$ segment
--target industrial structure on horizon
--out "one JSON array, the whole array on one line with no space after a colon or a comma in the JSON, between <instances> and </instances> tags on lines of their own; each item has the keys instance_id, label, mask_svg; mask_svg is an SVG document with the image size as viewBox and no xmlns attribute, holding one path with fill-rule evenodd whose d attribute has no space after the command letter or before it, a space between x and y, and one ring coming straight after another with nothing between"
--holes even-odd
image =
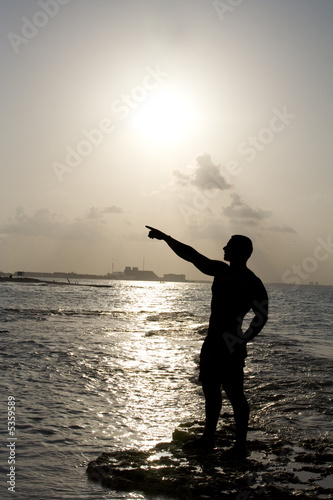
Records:
<instances>
[{"instance_id":1,"label":"industrial structure on horizon","mask_svg":"<svg viewBox=\"0 0 333 500\"><path fill-rule=\"evenodd\" d=\"M45 272L30 272L18 271L13 275L16 277L28 277L51 278L86 279L96 279L119 280L151 281L183 282L187 281L186 280L185 274L172 274L174 273L165 274L161 277L157 276L154 271L146 270L141 270L137 267L126 266L124 270L125 271L108 273L105 275L85 274L58 272L49 273ZM10 273L0 273L0 276L4 276Z\"/></svg>"}]
</instances>

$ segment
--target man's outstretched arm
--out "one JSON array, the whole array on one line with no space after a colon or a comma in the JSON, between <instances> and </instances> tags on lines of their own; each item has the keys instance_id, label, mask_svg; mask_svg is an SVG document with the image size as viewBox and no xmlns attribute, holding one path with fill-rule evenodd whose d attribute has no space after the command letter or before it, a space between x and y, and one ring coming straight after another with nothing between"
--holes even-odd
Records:
<instances>
[{"instance_id":1,"label":"man's outstretched arm","mask_svg":"<svg viewBox=\"0 0 333 500\"><path fill-rule=\"evenodd\" d=\"M198 252L193 248L176 240L170 236L156 229L149 226L146 226L150 231L148 235L151 238L165 241L172 250L181 258L194 264L202 273L213 276L218 272L229 269L228 265L220 261L210 259L203 255Z\"/></svg>"}]
</instances>

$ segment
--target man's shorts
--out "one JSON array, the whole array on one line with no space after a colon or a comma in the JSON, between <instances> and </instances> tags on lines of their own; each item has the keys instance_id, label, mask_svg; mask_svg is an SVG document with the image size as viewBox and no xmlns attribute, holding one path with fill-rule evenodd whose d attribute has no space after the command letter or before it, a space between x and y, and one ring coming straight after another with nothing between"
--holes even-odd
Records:
<instances>
[{"instance_id":1,"label":"man's shorts","mask_svg":"<svg viewBox=\"0 0 333 500\"><path fill-rule=\"evenodd\" d=\"M210 337L208 336L203 343L200 355L200 369L199 380L203 383L211 383L228 384L243 383L243 369L245 365L246 350L244 356L244 350L231 354L225 347L222 338L218 337Z\"/></svg>"}]
</instances>

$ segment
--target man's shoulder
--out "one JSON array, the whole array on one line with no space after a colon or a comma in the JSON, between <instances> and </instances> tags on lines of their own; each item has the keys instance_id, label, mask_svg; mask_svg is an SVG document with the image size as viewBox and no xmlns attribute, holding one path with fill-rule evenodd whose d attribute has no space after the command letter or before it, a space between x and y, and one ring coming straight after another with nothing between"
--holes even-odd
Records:
<instances>
[{"instance_id":1,"label":"man's shoulder","mask_svg":"<svg viewBox=\"0 0 333 500\"><path fill-rule=\"evenodd\" d=\"M261 279L251 270L247 268L247 278L253 287L254 287L259 291L266 293L266 289Z\"/></svg>"},{"instance_id":2,"label":"man's shoulder","mask_svg":"<svg viewBox=\"0 0 333 500\"><path fill-rule=\"evenodd\" d=\"M230 266L224 262L219 260L211 260L211 262L214 267L215 272L215 276L217 276L230 273Z\"/></svg>"},{"instance_id":3,"label":"man's shoulder","mask_svg":"<svg viewBox=\"0 0 333 500\"><path fill-rule=\"evenodd\" d=\"M253 280L256 281L262 282L261 281L261 279L250 269L246 267L246 271L245 271L248 277Z\"/></svg>"}]
</instances>

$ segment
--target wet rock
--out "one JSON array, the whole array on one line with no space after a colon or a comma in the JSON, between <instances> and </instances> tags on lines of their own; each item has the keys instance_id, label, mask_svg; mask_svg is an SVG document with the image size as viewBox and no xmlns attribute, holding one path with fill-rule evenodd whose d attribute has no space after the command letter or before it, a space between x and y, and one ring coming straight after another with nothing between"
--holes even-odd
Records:
<instances>
[{"instance_id":1,"label":"wet rock","mask_svg":"<svg viewBox=\"0 0 333 500\"><path fill-rule=\"evenodd\" d=\"M116 451L112 453L103 453L95 460L89 463L87 473L91 480L100 482L104 486L117 491L129 492L140 491L148 495L166 495L178 500L210 500L231 499L235 500L268 499L282 499L315 500L320 492L323 498L328 498L333 491L317 486L314 478L301 481L295 472L301 469L306 476L308 468L311 475L314 471L320 477L325 477L329 468L330 451L327 447L327 443L305 443L304 447L294 447L292 443L279 440L276 436L271 436L254 430L249 433L249 457L241 460L226 460L222 453L233 444L234 430L232 425L226 426L217 434L216 447L210 452L182 450L183 444L192 438L196 438L201 433L202 425L196 422L181 425L173 434L173 440L169 443L160 443L148 451L132 450ZM321 454L324 449L327 453Z\"/></svg>"}]
</instances>

